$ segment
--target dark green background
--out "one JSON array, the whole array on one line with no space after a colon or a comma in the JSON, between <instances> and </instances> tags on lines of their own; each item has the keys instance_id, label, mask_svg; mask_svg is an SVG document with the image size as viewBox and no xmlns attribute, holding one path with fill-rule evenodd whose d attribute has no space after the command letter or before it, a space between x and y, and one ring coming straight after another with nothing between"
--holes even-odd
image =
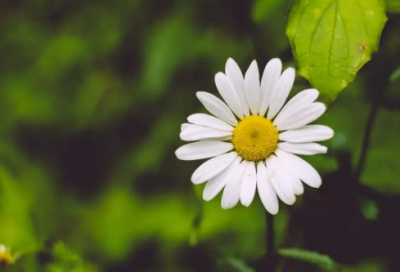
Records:
<instances>
[{"instance_id":1,"label":"dark green background","mask_svg":"<svg viewBox=\"0 0 400 272\"><path fill-rule=\"evenodd\" d=\"M206 204L201 199L202 186L193 187L189 178L199 162L177 161L174 152L182 143L179 139L180 126L189 114L204 110L195 97L195 91L202 90L216 94L214 74L223 70L228 57L234 58L244 71L256 56L261 69L269 58L280 57L286 66L295 66L285 31L289 1L189 0L114 0L69 0L2 0L0 6L0 242L9 247L17 262L8 271L47 272L92 272L169 271L173 272L218 271L248 271L243 262L260 271L268 271L260 259L265 251L264 210L257 196L250 208L238 207L228 211L220 209L220 196ZM400 17L392 13L384 30L380 49L318 122L334 128L336 137L327 142L330 153L307 158L325 178L320 190L308 188L292 208L282 204L275 223L278 246L303 248L327 254L343 265L345 272L399 271L400 187L400 80L388 83L388 78L400 61ZM379 93L385 90L386 94L379 109L371 137L366 167L359 180L353 173L359 155L369 109ZM316 267L287 259L276 259L277 271L322 271ZM298 75L293 94L310 86Z\"/></svg>"}]
</instances>

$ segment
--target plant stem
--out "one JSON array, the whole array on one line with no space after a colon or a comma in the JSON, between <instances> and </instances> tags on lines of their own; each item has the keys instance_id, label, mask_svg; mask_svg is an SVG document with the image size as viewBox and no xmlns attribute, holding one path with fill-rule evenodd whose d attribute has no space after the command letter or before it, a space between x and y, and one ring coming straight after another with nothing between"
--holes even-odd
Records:
<instances>
[{"instance_id":1,"label":"plant stem","mask_svg":"<svg viewBox=\"0 0 400 272\"><path fill-rule=\"evenodd\" d=\"M266 233L265 237L266 241L266 258L269 259L275 255L275 244L274 225L274 216L268 212L266 211L265 210L265 215L266 225L265 223L266 229Z\"/></svg>"},{"instance_id":2,"label":"plant stem","mask_svg":"<svg viewBox=\"0 0 400 272\"><path fill-rule=\"evenodd\" d=\"M380 105L383 99L384 95L384 90L386 89L386 85L381 90L376 96L370 110L369 114L365 128L364 133L361 150L361 152L357 166L355 174L356 178L359 179L365 167L368 151L370 144L371 135L375 119Z\"/></svg>"}]
</instances>

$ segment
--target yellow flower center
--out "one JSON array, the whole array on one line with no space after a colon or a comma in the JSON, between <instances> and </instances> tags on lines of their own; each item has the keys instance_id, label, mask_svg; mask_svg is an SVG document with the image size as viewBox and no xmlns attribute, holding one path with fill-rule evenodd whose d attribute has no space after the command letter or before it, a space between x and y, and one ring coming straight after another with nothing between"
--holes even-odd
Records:
<instances>
[{"instance_id":1,"label":"yellow flower center","mask_svg":"<svg viewBox=\"0 0 400 272\"><path fill-rule=\"evenodd\" d=\"M233 131L233 136L232 143L237 153L244 159L248 161L257 161L264 160L276 150L278 142L278 131L269 119L261 116L249 116L240 121Z\"/></svg>"}]
</instances>

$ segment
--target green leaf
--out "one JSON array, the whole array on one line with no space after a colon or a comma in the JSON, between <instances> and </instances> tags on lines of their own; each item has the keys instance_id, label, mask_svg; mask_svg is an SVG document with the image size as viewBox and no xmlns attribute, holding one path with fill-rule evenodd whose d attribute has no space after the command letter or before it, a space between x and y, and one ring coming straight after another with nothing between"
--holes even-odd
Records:
<instances>
[{"instance_id":1,"label":"green leaf","mask_svg":"<svg viewBox=\"0 0 400 272\"><path fill-rule=\"evenodd\" d=\"M20 185L7 170L7 169L0 165L0 220L1 224L0 239L0 245L3 244L4 246L9 247L14 259L17 259L23 255L34 252L40 247L35 235L33 223L31 218L29 196L23 191Z\"/></svg>"},{"instance_id":2,"label":"green leaf","mask_svg":"<svg viewBox=\"0 0 400 272\"><path fill-rule=\"evenodd\" d=\"M52 249L53 262L46 266L46 272L97 272L97 270L92 266L85 263L78 254L69 248L62 242L57 242Z\"/></svg>"},{"instance_id":3,"label":"green leaf","mask_svg":"<svg viewBox=\"0 0 400 272\"><path fill-rule=\"evenodd\" d=\"M220 264L224 265L230 268L232 272L256 272L251 268L242 260L232 257L227 257L220 261Z\"/></svg>"},{"instance_id":4,"label":"green leaf","mask_svg":"<svg viewBox=\"0 0 400 272\"><path fill-rule=\"evenodd\" d=\"M300 74L309 80L312 86L318 89L326 102L332 102L337 96L354 78L357 72L365 63L371 59L371 54L377 50L381 32L387 19L385 12L386 5L384 0L294 0L290 12L286 32L289 39Z\"/></svg>"},{"instance_id":5,"label":"green leaf","mask_svg":"<svg viewBox=\"0 0 400 272\"><path fill-rule=\"evenodd\" d=\"M400 13L400 0L387 0L387 11L391 13Z\"/></svg>"},{"instance_id":6,"label":"green leaf","mask_svg":"<svg viewBox=\"0 0 400 272\"><path fill-rule=\"evenodd\" d=\"M389 81L393 82L400 78L400 67L398 68L390 75L389 80Z\"/></svg>"},{"instance_id":7,"label":"green leaf","mask_svg":"<svg viewBox=\"0 0 400 272\"><path fill-rule=\"evenodd\" d=\"M376 202L366 199L362 199L361 202L361 206L362 212L366 220L377 220L379 212L379 209Z\"/></svg>"},{"instance_id":8,"label":"green leaf","mask_svg":"<svg viewBox=\"0 0 400 272\"><path fill-rule=\"evenodd\" d=\"M310 251L305 250L296 248L288 248L286 249L282 249L278 250L278 254L282 256L287 257L306 262L314 264L328 271L340 271L340 269L339 265L334 262L329 256Z\"/></svg>"},{"instance_id":9,"label":"green leaf","mask_svg":"<svg viewBox=\"0 0 400 272\"><path fill-rule=\"evenodd\" d=\"M392 194L400 194L400 187L399 178L400 174L399 161L400 146L398 144L398 136L400 133L400 122L398 122L400 115L398 111L393 111L381 108L376 117L373 130L371 134L371 140L364 172L362 173L361 180L362 183L373 188L383 193Z\"/></svg>"},{"instance_id":10,"label":"green leaf","mask_svg":"<svg viewBox=\"0 0 400 272\"><path fill-rule=\"evenodd\" d=\"M252 7L251 16L253 21L257 23L262 23L274 13L276 13L280 5L284 4L284 2L279 0L257 0L259 1L254 1L254 3Z\"/></svg>"}]
</instances>

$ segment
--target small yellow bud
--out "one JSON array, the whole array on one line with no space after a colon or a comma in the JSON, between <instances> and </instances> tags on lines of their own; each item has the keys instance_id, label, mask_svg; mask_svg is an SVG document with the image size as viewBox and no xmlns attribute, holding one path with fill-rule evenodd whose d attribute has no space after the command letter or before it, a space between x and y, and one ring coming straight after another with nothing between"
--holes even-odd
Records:
<instances>
[{"instance_id":1,"label":"small yellow bud","mask_svg":"<svg viewBox=\"0 0 400 272\"><path fill-rule=\"evenodd\" d=\"M13 263L13 259L11 255L5 246L0 244L0 267L4 267L9 265Z\"/></svg>"}]
</instances>

